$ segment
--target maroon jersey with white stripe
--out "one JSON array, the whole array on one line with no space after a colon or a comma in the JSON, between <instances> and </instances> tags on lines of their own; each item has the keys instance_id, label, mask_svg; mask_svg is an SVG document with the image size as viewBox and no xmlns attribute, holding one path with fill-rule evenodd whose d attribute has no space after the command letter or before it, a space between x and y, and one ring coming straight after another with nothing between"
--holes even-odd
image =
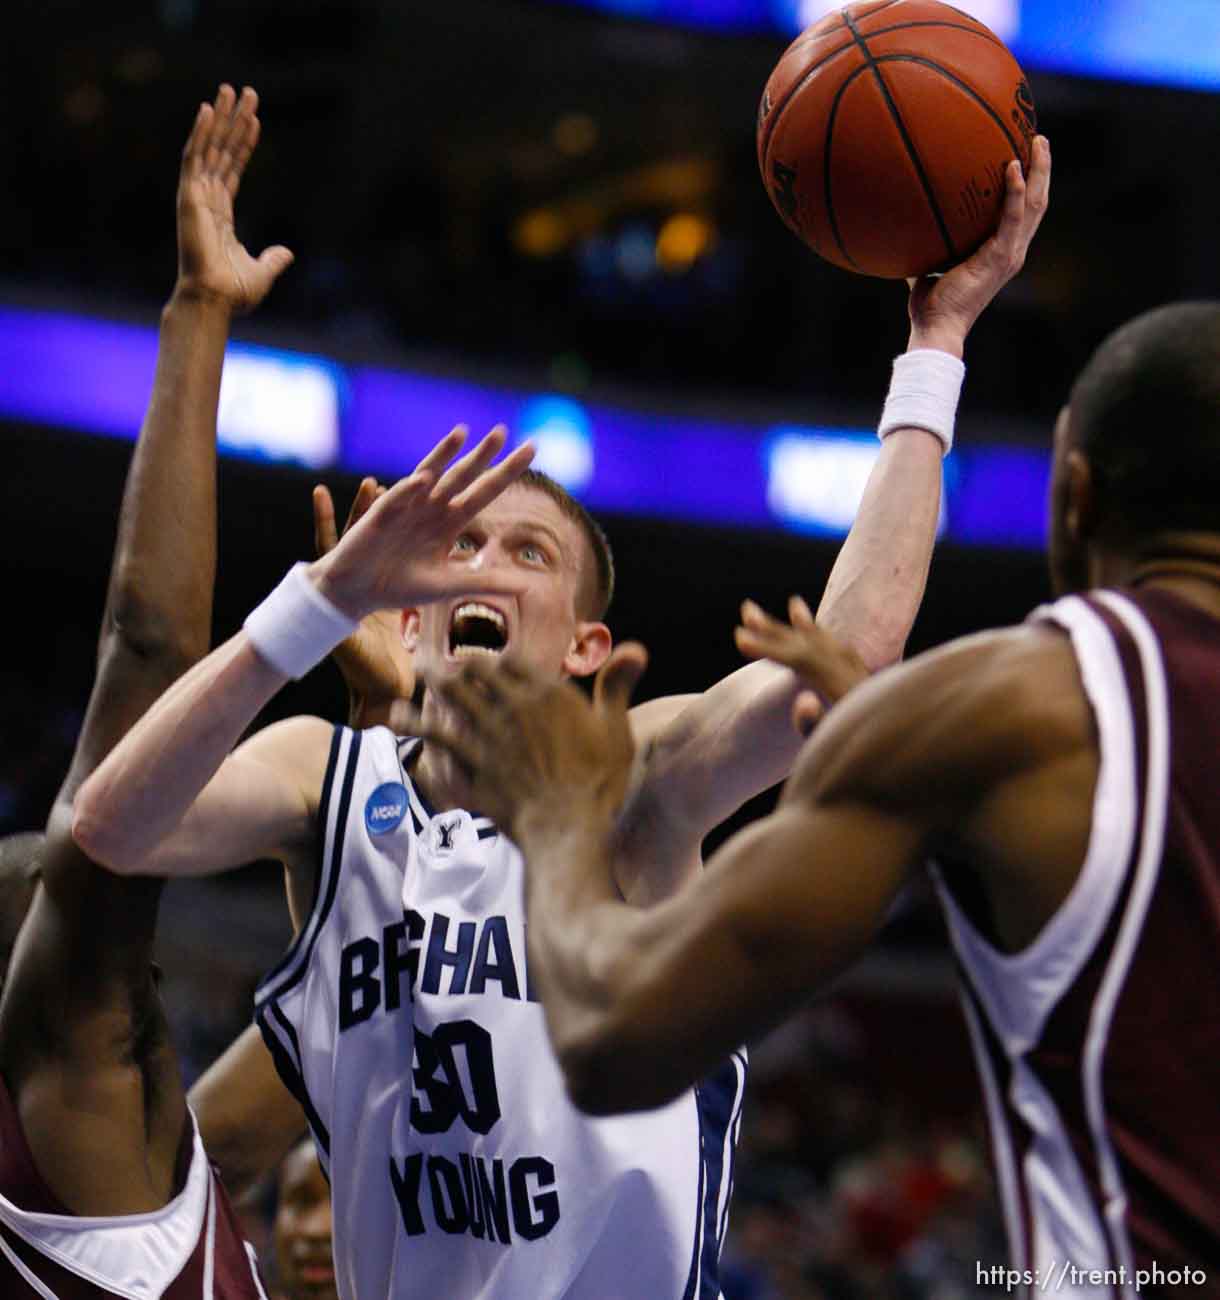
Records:
<instances>
[{"instance_id":1,"label":"maroon jersey with white stripe","mask_svg":"<svg viewBox=\"0 0 1220 1300\"><path fill-rule=\"evenodd\" d=\"M164 1207L156 1212L118 1217L73 1217L56 1199L38 1173L5 1082L0 1077L0 1296L5 1300L225 1300L267 1300L252 1249L245 1242L221 1184L206 1158L193 1118L179 1158L181 1191Z\"/></svg>"},{"instance_id":2,"label":"maroon jersey with white stripe","mask_svg":"<svg viewBox=\"0 0 1220 1300\"><path fill-rule=\"evenodd\" d=\"M1087 856L1067 898L1029 947L1011 956L997 951L972 923L946 872L934 872L963 978L963 999L981 1074L1014 1269L1029 1270L1033 1289L1081 1299L1142 1294L1220 1295L1220 622L1169 593L1142 589L1068 597L1032 616L1064 627L1071 639L1096 724L1100 763ZM1081 1274L1101 1269L1102 1284Z\"/></svg>"}]
</instances>

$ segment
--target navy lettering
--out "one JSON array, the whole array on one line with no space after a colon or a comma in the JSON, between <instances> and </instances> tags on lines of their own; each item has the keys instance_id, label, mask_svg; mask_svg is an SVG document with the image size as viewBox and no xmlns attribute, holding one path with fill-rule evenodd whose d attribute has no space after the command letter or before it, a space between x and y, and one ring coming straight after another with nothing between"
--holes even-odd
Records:
<instances>
[{"instance_id":1,"label":"navy lettering","mask_svg":"<svg viewBox=\"0 0 1220 1300\"><path fill-rule=\"evenodd\" d=\"M346 946L341 953L339 989L339 1029L341 1033L371 1017L380 1002L380 983L376 975L379 963L379 946L372 938L362 938Z\"/></svg>"},{"instance_id":2,"label":"navy lettering","mask_svg":"<svg viewBox=\"0 0 1220 1300\"><path fill-rule=\"evenodd\" d=\"M471 1235L481 1240L486 1236L486 1219L484 1206L479 1194L479 1190L471 1156L464 1152L459 1154L459 1158L466 1201L468 1207L470 1223L469 1228Z\"/></svg>"},{"instance_id":3,"label":"navy lettering","mask_svg":"<svg viewBox=\"0 0 1220 1300\"><path fill-rule=\"evenodd\" d=\"M448 991L450 995L464 993L473 951L476 924L468 921L459 923L456 949L450 950L445 947L450 918L438 911L433 917L421 990L429 995L439 993L441 969L448 965L452 970Z\"/></svg>"},{"instance_id":4,"label":"navy lettering","mask_svg":"<svg viewBox=\"0 0 1220 1300\"><path fill-rule=\"evenodd\" d=\"M418 968L419 953L417 945L424 933L424 921L416 912L406 912L403 920L383 928L382 945L386 1011L394 1011L400 1009L402 992L402 975L408 975L407 991L409 999L413 997Z\"/></svg>"},{"instance_id":5,"label":"navy lettering","mask_svg":"<svg viewBox=\"0 0 1220 1300\"><path fill-rule=\"evenodd\" d=\"M502 997L519 1000L520 994L512 947L505 916L489 916L484 923L474 960L469 989L470 994L484 994L488 979L500 982Z\"/></svg>"},{"instance_id":6,"label":"navy lettering","mask_svg":"<svg viewBox=\"0 0 1220 1300\"><path fill-rule=\"evenodd\" d=\"M456 1166L444 1156L434 1155L427 1159L428 1178L433 1200L433 1207L438 1225L443 1231L454 1235L463 1233L469 1228L469 1214L462 1187L461 1176ZM446 1193L449 1198L446 1206Z\"/></svg>"},{"instance_id":7,"label":"navy lettering","mask_svg":"<svg viewBox=\"0 0 1220 1300\"><path fill-rule=\"evenodd\" d=\"M423 1159L421 1152L406 1157L401 1173L394 1158L390 1157L390 1172L393 1189L405 1230L410 1237L424 1234L425 1227L418 1203Z\"/></svg>"},{"instance_id":8,"label":"navy lettering","mask_svg":"<svg viewBox=\"0 0 1220 1300\"><path fill-rule=\"evenodd\" d=\"M502 1244L509 1245L510 1237L508 1202L503 1162L495 1158L491 1163L491 1177L489 1181L487 1160L479 1157L476 1164L481 1200L483 1204L490 1237L494 1228L494 1237Z\"/></svg>"},{"instance_id":9,"label":"navy lettering","mask_svg":"<svg viewBox=\"0 0 1220 1300\"><path fill-rule=\"evenodd\" d=\"M510 1170L509 1181L513 1213L513 1223L518 1235L527 1240L536 1240L550 1232L560 1217L558 1193L553 1191L535 1193L532 1202L527 1180L531 1175L536 1178L539 1187L552 1187L555 1181L554 1166L542 1157L522 1157L514 1162ZM535 1220L534 1211L538 1216Z\"/></svg>"}]
</instances>

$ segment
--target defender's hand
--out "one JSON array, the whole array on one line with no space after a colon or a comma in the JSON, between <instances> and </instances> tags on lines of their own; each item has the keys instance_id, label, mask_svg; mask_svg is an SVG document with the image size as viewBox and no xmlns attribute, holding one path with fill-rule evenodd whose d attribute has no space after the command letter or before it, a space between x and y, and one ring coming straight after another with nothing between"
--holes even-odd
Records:
<instances>
[{"instance_id":1,"label":"defender's hand","mask_svg":"<svg viewBox=\"0 0 1220 1300\"><path fill-rule=\"evenodd\" d=\"M1029 179L1024 178L1019 161L1013 160L1006 171L1006 197L998 230L968 259L941 276L910 281L909 313L912 327L909 348L935 348L961 357L967 334L992 299L1022 269L1028 249L1047 209L1051 174L1050 147L1046 138L1038 135L1033 144Z\"/></svg>"},{"instance_id":2,"label":"defender's hand","mask_svg":"<svg viewBox=\"0 0 1220 1300\"><path fill-rule=\"evenodd\" d=\"M347 685L350 700L349 723L358 729L383 724L398 730L395 719L415 692L415 676L412 658L401 639L401 613L387 610L367 615L355 633L333 650L333 657ZM333 550L339 541L332 495L324 485L317 485L313 491L316 552L319 558ZM342 533L346 534L388 490L374 478L366 477L360 484Z\"/></svg>"},{"instance_id":3,"label":"defender's hand","mask_svg":"<svg viewBox=\"0 0 1220 1300\"><path fill-rule=\"evenodd\" d=\"M371 613L422 605L453 595L487 590L480 564L452 555L453 546L469 522L522 475L534 456L534 446L526 442L495 465L491 464L505 443L506 431L501 425L491 431L472 452L448 465L465 442L467 430L460 426L444 437L413 471L378 498L330 552L311 565L310 576L322 593L351 618L361 620Z\"/></svg>"},{"instance_id":4,"label":"defender's hand","mask_svg":"<svg viewBox=\"0 0 1220 1300\"><path fill-rule=\"evenodd\" d=\"M461 721L452 730L422 729L425 739L450 751L472 781L474 802L525 848L529 843L563 836L568 828L608 831L625 799L635 750L627 715L631 694L648 661L645 649L637 643L625 643L613 652L596 676L592 702L570 682L544 678L509 661L488 663L476 660L465 664L457 676L428 684Z\"/></svg>"},{"instance_id":5,"label":"defender's hand","mask_svg":"<svg viewBox=\"0 0 1220 1300\"><path fill-rule=\"evenodd\" d=\"M293 254L283 246L272 246L254 259L235 235L234 204L243 173L259 139L258 96L247 86L238 98L230 85L221 85L214 104L201 104L183 153L177 198L179 272L176 293L221 304L234 314L249 312L262 301L279 275L293 262Z\"/></svg>"},{"instance_id":6,"label":"defender's hand","mask_svg":"<svg viewBox=\"0 0 1220 1300\"><path fill-rule=\"evenodd\" d=\"M741 608L742 624L735 630L735 640L741 653L751 659L768 659L790 668L808 689L799 695L793 706L793 724L801 735L808 735L827 708L870 674L859 654L817 624L806 602L797 595L789 600L789 624L773 619L752 601L746 600Z\"/></svg>"}]
</instances>

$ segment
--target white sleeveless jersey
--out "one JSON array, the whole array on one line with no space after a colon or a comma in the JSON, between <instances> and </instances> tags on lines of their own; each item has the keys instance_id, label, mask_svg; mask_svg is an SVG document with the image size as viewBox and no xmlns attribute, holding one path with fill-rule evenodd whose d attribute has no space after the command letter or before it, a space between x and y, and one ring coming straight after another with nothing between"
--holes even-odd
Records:
<instances>
[{"instance_id":1,"label":"white sleeveless jersey","mask_svg":"<svg viewBox=\"0 0 1220 1300\"><path fill-rule=\"evenodd\" d=\"M659 1110L621 1117L589 1118L569 1102L527 971L522 857L488 820L460 810L433 815L406 772L418 740L398 740L384 727L361 733L336 728L319 815L324 842L313 909L288 955L257 992L257 1018L281 1073L304 1106L332 1189L336 1275L345 1300L717 1300L719 1254L726 1226L747 1061L737 1053L708 1081Z\"/></svg>"}]
</instances>

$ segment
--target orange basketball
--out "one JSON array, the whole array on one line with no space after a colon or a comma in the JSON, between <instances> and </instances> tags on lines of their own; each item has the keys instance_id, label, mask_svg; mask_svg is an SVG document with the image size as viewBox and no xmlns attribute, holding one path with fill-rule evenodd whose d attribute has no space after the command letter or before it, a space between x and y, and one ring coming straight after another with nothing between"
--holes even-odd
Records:
<instances>
[{"instance_id":1,"label":"orange basketball","mask_svg":"<svg viewBox=\"0 0 1220 1300\"><path fill-rule=\"evenodd\" d=\"M757 124L757 152L765 185L784 222L820 256L851 271L886 278L909 277L942 269L967 257L996 229L1002 205L1006 165L1016 157L1028 171L1036 125L1035 107L1022 71L1004 44L984 24L937 0L861 0L809 27L784 53L765 87Z\"/></svg>"}]
</instances>

